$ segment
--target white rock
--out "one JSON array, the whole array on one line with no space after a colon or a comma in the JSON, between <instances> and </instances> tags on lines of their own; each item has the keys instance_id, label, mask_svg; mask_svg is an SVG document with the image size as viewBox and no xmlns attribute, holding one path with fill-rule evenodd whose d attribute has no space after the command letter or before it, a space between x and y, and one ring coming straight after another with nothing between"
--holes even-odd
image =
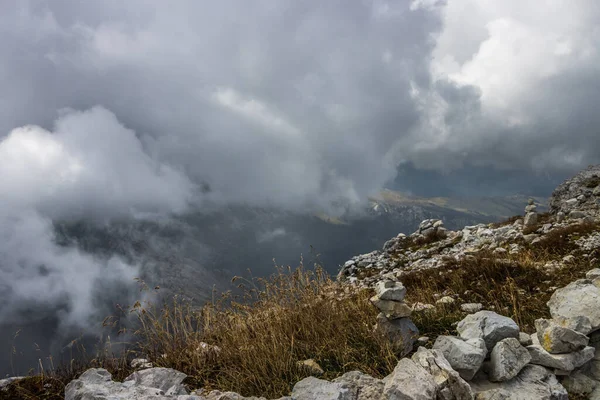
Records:
<instances>
[{"instance_id":1,"label":"white rock","mask_svg":"<svg viewBox=\"0 0 600 400\"><path fill-rule=\"evenodd\" d=\"M460 375L464 379L468 380L472 379L482 365L487 353L484 340L480 338L465 340L457 337L449 336L438 336L432 349L439 350L450 364Z\"/></svg>"},{"instance_id":2,"label":"white rock","mask_svg":"<svg viewBox=\"0 0 600 400\"><path fill-rule=\"evenodd\" d=\"M383 381L372 377L359 371L351 371L333 380L333 382L342 384L349 388L353 393L357 393L356 400L378 400L382 399L384 385Z\"/></svg>"},{"instance_id":3,"label":"white rock","mask_svg":"<svg viewBox=\"0 0 600 400\"><path fill-rule=\"evenodd\" d=\"M574 318L580 316L587 316L590 320L593 331L600 328L600 289L588 280L578 280L562 288L555 291L548 303L552 317L554 318L561 317Z\"/></svg>"},{"instance_id":4,"label":"white rock","mask_svg":"<svg viewBox=\"0 0 600 400\"><path fill-rule=\"evenodd\" d=\"M521 370L521 369L531 361L531 357L528 351L520 344L518 339L512 338L507 338L498 342L492 351L491 356L489 375L490 380L498 382L513 379Z\"/></svg>"},{"instance_id":5,"label":"white rock","mask_svg":"<svg viewBox=\"0 0 600 400\"><path fill-rule=\"evenodd\" d=\"M442 297L436 301L436 304L451 304L455 302L455 299L450 296L444 296Z\"/></svg>"},{"instance_id":6,"label":"white rock","mask_svg":"<svg viewBox=\"0 0 600 400\"><path fill-rule=\"evenodd\" d=\"M132 360L130 364L132 368L136 369L137 368L141 369L148 368L152 368L153 366L151 362L149 360L141 358L137 358Z\"/></svg>"},{"instance_id":7,"label":"white rock","mask_svg":"<svg viewBox=\"0 0 600 400\"><path fill-rule=\"evenodd\" d=\"M515 379L497 383L482 380L470 382L473 389L477 394L476 397L479 400L568 400L568 395L566 391L553 374L549 372L546 368L536 365L526 365Z\"/></svg>"},{"instance_id":8,"label":"white rock","mask_svg":"<svg viewBox=\"0 0 600 400\"><path fill-rule=\"evenodd\" d=\"M531 356L531 363L551 368L567 371L571 371L582 366L583 365L594 357L594 348L589 346L577 352L566 354L552 354L548 352L541 346L537 344L534 344L526 347Z\"/></svg>"},{"instance_id":9,"label":"white rock","mask_svg":"<svg viewBox=\"0 0 600 400\"><path fill-rule=\"evenodd\" d=\"M411 358L416 364L421 366L431 374L437 387L438 398L451 399L473 399L473 394L471 389L466 381L461 378L458 372L453 369L440 351L436 350L429 350L421 346Z\"/></svg>"},{"instance_id":10,"label":"white rock","mask_svg":"<svg viewBox=\"0 0 600 400\"><path fill-rule=\"evenodd\" d=\"M593 280L597 278L600 278L600 268L596 268L591 270L586 273L586 278L590 280Z\"/></svg>"},{"instance_id":11,"label":"white rock","mask_svg":"<svg viewBox=\"0 0 600 400\"><path fill-rule=\"evenodd\" d=\"M412 309L406 303L399 301L385 300L381 299L377 294L370 299L371 303L389 319L395 319L407 317L411 316Z\"/></svg>"},{"instance_id":12,"label":"white rock","mask_svg":"<svg viewBox=\"0 0 600 400\"><path fill-rule=\"evenodd\" d=\"M474 313L482 310L484 306L480 303L465 303L460 306L460 307L462 311L470 313Z\"/></svg>"},{"instance_id":13,"label":"white rock","mask_svg":"<svg viewBox=\"0 0 600 400\"><path fill-rule=\"evenodd\" d=\"M99 400L103 399L118 400L139 400L148 398L169 400L178 398L188 393L182 383L186 375L178 371L165 368L152 368L132 373L123 383L113 381L110 373L104 369L91 369L86 371L77 379L70 382L65 389L65 400ZM191 396L187 398L193 399L198 397Z\"/></svg>"},{"instance_id":14,"label":"white rock","mask_svg":"<svg viewBox=\"0 0 600 400\"><path fill-rule=\"evenodd\" d=\"M316 399L329 400L356 400L356 397L353 391L344 383L331 382L312 377L307 377L294 385L291 396L293 400L312 400Z\"/></svg>"},{"instance_id":15,"label":"white rock","mask_svg":"<svg viewBox=\"0 0 600 400\"><path fill-rule=\"evenodd\" d=\"M515 322L511 319L491 311L480 311L466 317L458 323L457 328L460 337L464 339L482 338L485 342L487 348L490 352L497 342L503 339L510 337L518 338L519 334L519 328Z\"/></svg>"},{"instance_id":16,"label":"white rock","mask_svg":"<svg viewBox=\"0 0 600 400\"><path fill-rule=\"evenodd\" d=\"M384 300L388 300L400 302L403 300L406 294L406 289L401 282L394 282L387 280L385 281L380 281L376 284L375 289L379 299Z\"/></svg>"},{"instance_id":17,"label":"white rock","mask_svg":"<svg viewBox=\"0 0 600 400\"><path fill-rule=\"evenodd\" d=\"M560 325L553 320L541 319L537 319L535 322L537 333L537 337L540 344L546 351L552 354L563 354L575 352L581 350L587 346L589 342L589 338L583 334L569 328Z\"/></svg>"},{"instance_id":18,"label":"white rock","mask_svg":"<svg viewBox=\"0 0 600 400\"><path fill-rule=\"evenodd\" d=\"M384 399L397 400L436 400L437 386L433 376L429 373L424 368L408 358L403 358L398 363L394 370L391 374L384 378Z\"/></svg>"}]
</instances>

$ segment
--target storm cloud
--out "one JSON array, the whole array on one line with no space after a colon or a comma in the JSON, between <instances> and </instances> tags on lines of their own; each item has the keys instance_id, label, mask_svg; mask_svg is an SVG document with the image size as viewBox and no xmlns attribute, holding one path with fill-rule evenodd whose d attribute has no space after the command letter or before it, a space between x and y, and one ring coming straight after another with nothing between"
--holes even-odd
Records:
<instances>
[{"instance_id":1,"label":"storm cloud","mask_svg":"<svg viewBox=\"0 0 600 400\"><path fill-rule=\"evenodd\" d=\"M101 223L120 218L149 218L179 214L188 210L235 204L337 213L365 200L396 179L399 165L411 165L406 180L422 186L420 176L455 176L447 182L460 182L458 193L476 194L478 185L469 183L509 175L519 189L540 186L533 181L558 177L600 160L600 114L596 110L600 95L600 4L595 0L539 2L475 0L351 0L164 1L134 0L123 1L17 0L0 2L0 236L0 285L11 300L0 305L0 321L18 320L16 309L41 303L65 309L64 324L85 325L96 313L92 292L104 282L133 280L140 268L116 257L100 260L71 247L57 246L53 240L52 225L55 220L89 219ZM285 230L259 233L265 241L286 234Z\"/></svg>"}]
</instances>

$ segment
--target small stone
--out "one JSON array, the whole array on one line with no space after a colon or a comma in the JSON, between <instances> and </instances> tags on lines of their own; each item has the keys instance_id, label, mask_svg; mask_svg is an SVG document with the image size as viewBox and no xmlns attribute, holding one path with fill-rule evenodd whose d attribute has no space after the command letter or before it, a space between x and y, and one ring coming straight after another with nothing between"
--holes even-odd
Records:
<instances>
[{"instance_id":1,"label":"small stone","mask_svg":"<svg viewBox=\"0 0 600 400\"><path fill-rule=\"evenodd\" d=\"M388 319L395 319L407 317L411 315L412 310L406 303L402 302L388 300L384 300L380 299L378 295L374 295L370 300L374 306L380 310Z\"/></svg>"},{"instance_id":2,"label":"small stone","mask_svg":"<svg viewBox=\"0 0 600 400\"><path fill-rule=\"evenodd\" d=\"M565 263L569 264L574 263L576 259L575 258L573 255L568 255L564 257L563 257L562 261Z\"/></svg>"},{"instance_id":3,"label":"small stone","mask_svg":"<svg viewBox=\"0 0 600 400\"><path fill-rule=\"evenodd\" d=\"M565 213L561 211L556 214L556 218L558 223L562 223L564 221L565 217Z\"/></svg>"},{"instance_id":4,"label":"small stone","mask_svg":"<svg viewBox=\"0 0 600 400\"><path fill-rule=\"evenodd\" d=\"M399 282L395 282L387 280L377 282L375 289L379 299L400 302L403 300L406 294L406 288Z\"/></svg>"},{"instance_id":5,"label":"small stone","mask_svg":"<svg viewBox=\"0 0 600 400\"><path fill-rule=\"evenodd\" d=\"M586 273L586 278L590 280L593 280L597 278L600 278L600 268L596 268L591 270Z\"/></svg>"},{"instance_id":6,"label":"small stone","mask_svg":"<svg viewBox=\"0 0 600 400\"><path fill-rule=\"evenodd\" d=\"M422 336L417 339L417 344L421 345L419 346L423 346L425 345L429 342L430 338L426 336Z\"/></svg>"},{"instance_id":7,"label":"small stone","mask_svg":"<svg viewBox=\"0 0 600 400\"><path fill-rule=\"evenodd\" d=\"M435 307L434 305L425 303L418 302L413 304L412 310L416 312L424 311L428 310L435 309Z\"/></svg>"},{"instance_id":8,"label":"small stone","mask_svg":"<svg viewBox=\"0 0 600 400\"><path fill-rule=\"evenodd\" d=\"M469 313L475 313L482 310L484 306L480 303L465 303L460 306L462 311Z\"/></svg>"},{"instance_id":9,"label":"small stone","mask_svg":"<svg viewBox=\"0 0 600 400\"><path fill-rule=\"evenodd\" d=\"M583 212L578 210L574 210L569 213L569 217L572 219L576 219L585 218L586 216L587 215Z\"/></svg>"},{"instance_id":10,"label":"small stone","mask_svg":"<svg viewBox=\"0 0 600 400\"><path fill-rule=\"evenodd\" d=\"M521 369L531 361L531 357L528 351L520 344L518 339L512 338L507 338L498 342L492 351L489 374L490 380L497 382L506 381L515 377L521 370Z\"/></svg>"},{"instance_id":11,"label":"small stone","mask_svg":"<svg viewBox=\"0 0 600 400\"><path fill-rule=\"evenodd\" d=\"M538 222L538 214L535 212L529 212L525 215L524 222L524 226L529 227L536 225Z\"/></svg>"},{"instance_id":12,"label":"small stone","mask_svg":"<svg viewBox=\"0 0 600 400\"><path fill-rule=\"evenodd\" d=\"M450 296L446 296L442 297L436 301L436 304L451 304L455 302L455 299Z\"/></svg>"},{"instance_id":13,"label":"small stone","mask_svg":"<svg viewBox=\"0 0 600 400\"><path fill-rule=\"evenodd\" d=\"M141 358L137 358L132 360L130 364L131 368L138 369L152 368L153 366L151 362L149 360Z\"/></svg>"},{"instance_id":14,"label":"small stone","mask_svg":"<svg viewBox=\"0 0 600 400\"><path fill-rule=\"evenodd\" d=\"M314 376L318 376L323 375L324 371L320 365L313 359L306 359L308 360L299 361L297 362L297 366L301 369L302 369L308 372L312 375Z\"/></svg>"}]
</instances>

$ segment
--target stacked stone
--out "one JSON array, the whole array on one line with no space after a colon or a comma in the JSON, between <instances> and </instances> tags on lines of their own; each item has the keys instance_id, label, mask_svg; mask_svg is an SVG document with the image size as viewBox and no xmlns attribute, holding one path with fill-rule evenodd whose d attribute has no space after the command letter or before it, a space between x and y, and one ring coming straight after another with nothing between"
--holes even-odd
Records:
<instances>
[{"instance_id":1,"label":"stacked stone","mask_svg":"<svg viewBox=\"0 0 600 400\"><path fill-rule=\"evenodd\" d=\"M536 211L536 206L533 199L529 199L528 204L525 209L524 228L529 228L535 226L538 222L538 215Z\"/></svg>"},{"instance_id":2,"label":"stacked stone","mask_svg":"<svg viewBox=\"0 0 600 400\"><path fill-rule=\"evenodd\" d=\"M440 236L444 236L447 232L447 230L444 226L443 221L438 219L426 219L421 222L418 229L412 236L420 236L425 237L436 234Z\"/></svg>"},{"instance_id":3,"label":"stacked stone","mask_svg":"<svg viewBox=\"0 0 600 400\"><path fill-rule=\"evenodd\" d=\"M389 280L381 280L375 286L376 294L370 300L372 303L380 312L377 318L376 328L388 338L396 350L403 356L411 352L418 337L418 329L410 319L412 309L403 301L406 294L406 289L401 282Z\"/></svg>"}]
</instances>

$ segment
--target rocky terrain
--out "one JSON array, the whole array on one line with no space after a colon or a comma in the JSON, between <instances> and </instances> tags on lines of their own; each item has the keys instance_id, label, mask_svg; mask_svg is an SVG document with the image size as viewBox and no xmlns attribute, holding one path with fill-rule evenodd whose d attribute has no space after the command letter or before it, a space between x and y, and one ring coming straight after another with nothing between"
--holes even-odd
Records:
<instances>
[{"instance_id":1,"label":"rocky terrain","mask_svg":"<svg viewBox=\"0 0 600 400\"><path fill-rule=\"evenodd\" d=\"M366 400L391 399L421 400L482 399L566 399L571 397L600 400L600 165L586 169L558 187L549 202L551 212L540 214L534 200L525 205L523 217L496 224L478 224L454 231L446 228L442 219L428 219L421 222L416 232L410 235L400 234L386 242L382 249L354 257L344 264L338 274L338 285L372 291L371 303L380 313L373 322L375 331L382 333L402 356L391 374L380 379L357 371L349 372L332 380L319 379L322 368L311 360L305 361L314 374L294 384L291 394L281 399ZM510 265L519 256L541 243L547 243L549 239L570 240L569 253L559 257L533 258L532 267L548 273L567 270L575 264L586 266L585 278L576 279L562 287L553 288L545 313L535 320L534 328L529 334L513 319L481 303L461 302L466 293L439 293L434 304L408 301L410 289L402 283L410 276L438 271L440 275L458 262L494 257L494 263ZM134 360L139 369L122 382L113 381L109 372L103 369L90 369L66 386L65 395L66 400L171 399L226 400L259 399L228 392L190 390L183 384L186 374L167 368L152 368L152 360ZM420 335L413 319L419 313L457 303L466 316L454 324L456 334L442 334L432 339ZM0 386L9 387L14 381L0 381Z\"/></svg>"}]
</instances>

